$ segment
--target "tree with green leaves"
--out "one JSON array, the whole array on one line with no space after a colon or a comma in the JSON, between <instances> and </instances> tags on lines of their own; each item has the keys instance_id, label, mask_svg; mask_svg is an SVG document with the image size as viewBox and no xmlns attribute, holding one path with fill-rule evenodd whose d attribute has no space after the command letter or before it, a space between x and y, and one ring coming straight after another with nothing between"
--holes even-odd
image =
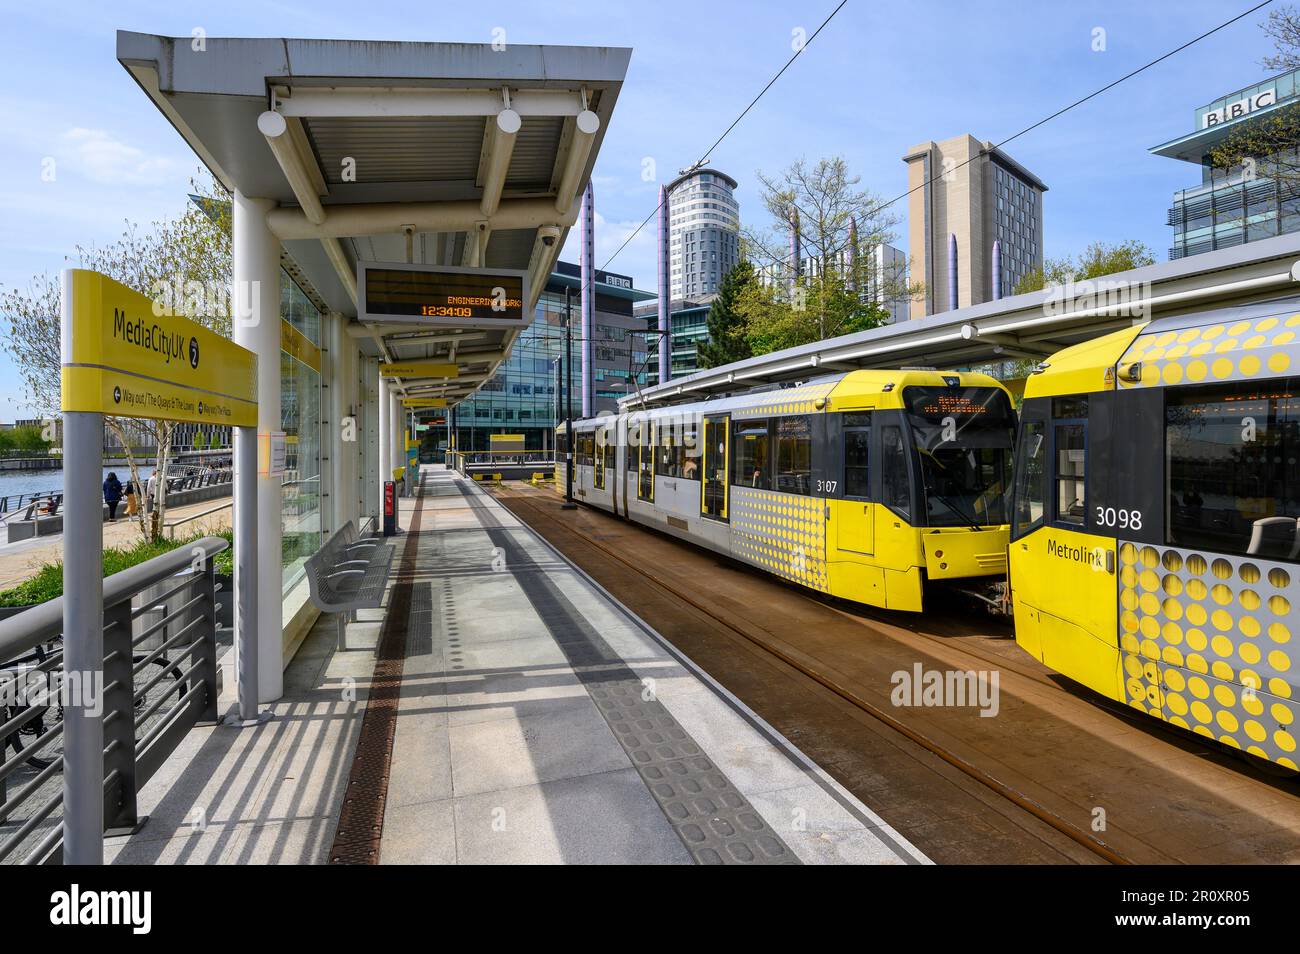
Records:
<instances>
[{"instance_id":1,"label":"tree with green leaves","mask_svg":"<svg viewBox=\"0 0 1300 954\"><path fill-rule=\"evenodd\" d=\"M737 310L744 318L745 335L753 354L759 355L869 329L888 323L890 315L882 306L863 298L842 276L832 273L800 280L793 293L769 283L754 282L743 290L738 300Z\"/></svg>"},{"instance_id":2,"label":"tree with green leaves","mask_svg":"<svg viewBox=\"0 0 1300 954\"><path fill-rule=\"evenodd\" d=\"M1096 278L1153 264L1155 260L1152 250L1142 242L1135 240L1126 240L1118 243L1093 242L1085 250L1077 261L1067 258L1045 260L1044 267L1027 272L1017 284L1013 293L1020 294Z\"/></svg>"},{"instance_id":3,"label":"tree with green leaves","mask_svg":"<svg viewBox=\"0 0 1300 954\"><path fill-rule=\"evenodd\" d=\"M697 343L697 362L700 369L713 368L750 357L753 353L745 332L745 320L737 309L742 296L750 286L758 284L758 278L752 263L743 259L724 276L717 295L711 304L707 320L708 338Z\"/></svg>"},{"instance_id":4,"label":"tree with green leaves","mask_svg":"<svg viewBox=\"0 0 1300 954\"><path fill-rule=\"evenodd\" d=\"M196 191L179 216L142 226L129 222L118 240L103 246L77 246L75 261L69 256L68 264L102 273L161 305L166 311L182 314L228 337L231 330L231 217L229 196L216 180L204 172L205 178L191 183ZM24 384L29 405L43 416L54 417L61 412L61 372L60 327L62 284L59 274L35 275L26 289L0 289L0 312L2 341ZM167 421L140 421L106 415L105 423L124 448L132 480L138 488L144 486L131 448L142 431L156 448L155 472L162 476L167 471L175 423ZM148 519L141 508L139 525L145 540L162 540L166 503L161 492Z\"/></svg>"},{"instance_id":5,"label":"tree with green leaves","mask_svg":"<svg viewBox=\"0 0 1300 954\"><path fill-rule=\"evenodd\" d=\"M885 274L872 274L868 297L866 276L879 248L893 238L892 230L901 220L879 196L860 187L861 177L852 173L843 157L828 157L811 163L801 157L775 176L757 172L763 205L778 227L770 229L749 227L744 230L744 243L750 259L772 284L784 277L785 292L794 313L782 320L802 330L793 337L821 340L857 329L857 324L884 310L878 307L858 306L857 297L888 301L907 299L923 292L923 286L908 282L906 268L887 268ZM791 223L798 223L801 249L812 265L796 282L790 274L789 239ZM857 265L858 276L849 276L850 264Z\"/></svg>"}]
</instances>

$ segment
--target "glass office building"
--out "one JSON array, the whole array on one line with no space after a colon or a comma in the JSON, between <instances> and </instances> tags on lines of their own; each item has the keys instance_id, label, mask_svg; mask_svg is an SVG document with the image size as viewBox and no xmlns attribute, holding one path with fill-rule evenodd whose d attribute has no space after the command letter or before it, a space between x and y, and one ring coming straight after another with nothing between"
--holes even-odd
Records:
<instances>
[{"instance_id":1,"label":"glass office building","mask_svg":"<svg viewBox=\"0 0 1300 954\"><path fill-rule=\"evenodd\" d=\"M1269 162L1263 158L1252 167L1214 168L1210 153L1228 136L1245 125L1260 122L1277 111L1295 106L1300 95L1296 82L1300 71L1292 71L1222 96L1194 110L1195 132L1150 149L1153 154L1193 163L1201 166L1201 184L1176 192L1166 218L1174 233L1169 253L1170 260L1300 230L1300 197L1294 184L1269 178ZM1287 165L1295 165L1295 149L1288 149Z\"/></svg>"},{"instance_id":2,"label":"glass office building","mask_svg":"<svg viewBox=\"0 0 1300 954\"><path fill-rule=\"evenodd\" d=\"M675 378L685 376L698 370L697 344L708 339L707 320L712 304L689 301L674 301L670 313L671 345L671 377ZM653 384L658 382L658 347L651 347L647 365L649 379ZM649 322L652 327L657 327L657 303L636 308L636 314Z\"/></svg>"},{"instance_id":3,"label":"glass office building","mask_svg":"<svg viewBox=\"0 0 1300 954\"><path fill-rule=\"evenodd\" d=\"M566 290L570 296L573 327L573 368L568 376L572 386L574 419L581 417L581 363L580 268L576 265L560 261L538 302L534 320L515 343L510 355L490 381L452 411L458 450L488 450L490 434L523 434L527 450L551 449L556 424L564 418L564 393L561 386L559 360L565 353ZM654 323L633 314L635 303L654 298L652 293L634 289L631 277L597 271L595 278L593 404L596 414L617 410L617 401L648 381L647 350L654 351L657 338L650 333Z\"/></svg>"}]
</instances>

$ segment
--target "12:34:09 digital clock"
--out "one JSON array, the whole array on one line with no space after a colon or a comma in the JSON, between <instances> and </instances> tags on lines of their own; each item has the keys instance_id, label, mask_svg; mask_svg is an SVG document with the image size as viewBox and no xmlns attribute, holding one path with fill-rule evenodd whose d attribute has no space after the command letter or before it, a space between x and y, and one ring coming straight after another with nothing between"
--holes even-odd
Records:
<instances>
[{"instance_id":1,"label":"12:34:09 digital clock","mask_svg":"<svg viewBox=\"0 0 1300 954\"><path fill-rule=\"evenodd\" d=\"M472 317L472 309L465 307L459 307L440 305L421 305L420 312L421 317L453 317L468 318Z\"/></svg>"}]
</instances>

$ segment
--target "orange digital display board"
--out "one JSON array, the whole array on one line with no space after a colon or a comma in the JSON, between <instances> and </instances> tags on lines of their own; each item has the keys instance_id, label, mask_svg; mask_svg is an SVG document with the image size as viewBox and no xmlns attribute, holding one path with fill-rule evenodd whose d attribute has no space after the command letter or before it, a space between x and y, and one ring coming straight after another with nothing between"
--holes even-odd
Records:
<instances>
[{"instance_id":1,"label":"orange digital display board","mask_svg":"<svg viewBox=\"0 0 1300 954\"><path fill-rule=\"evenodd\" d=\"M463 268L385 263L361 263L358 267L358 294L363 320L472 327L520 327L528 323L525 307L527 296L526 272L511 270Z\"/></svg>"}]
</instances>

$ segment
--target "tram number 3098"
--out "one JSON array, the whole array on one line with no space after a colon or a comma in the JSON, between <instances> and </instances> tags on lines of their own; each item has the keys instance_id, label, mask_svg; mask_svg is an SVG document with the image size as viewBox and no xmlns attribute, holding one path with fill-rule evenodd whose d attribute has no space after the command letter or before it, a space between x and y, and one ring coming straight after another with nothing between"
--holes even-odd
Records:
<instances>
[{"instance_id":1,"label":"tram number 3098","mask_svg":"<svg viewBox=\"0 0 1300 954\"><path fill-rule=\"evenodd\" d=\"M1103 527L1118 527L1122 529L1129 529L1138 530L1142 529L1143 519L1141 511L1099 506L1096 509L1096 525Z\"/></svg>"}]
</instances>

